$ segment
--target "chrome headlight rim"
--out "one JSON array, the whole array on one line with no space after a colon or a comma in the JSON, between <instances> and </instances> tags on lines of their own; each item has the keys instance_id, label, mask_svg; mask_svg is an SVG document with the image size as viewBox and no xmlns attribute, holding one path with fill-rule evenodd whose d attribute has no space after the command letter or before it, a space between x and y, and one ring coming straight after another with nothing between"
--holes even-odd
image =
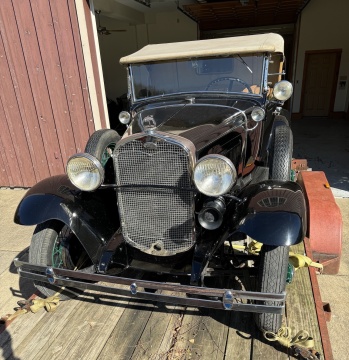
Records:
<instances>
[{"instance_id":1,"label":"chrome headlight rim","mask_svg":"<svg viewBox=\"0 0 349 360\"><path fill-rule=\"evenodd\" d=\"M104 181L104 177L105 173L104 168L98 159L94 156L88 153L77 153L70 157L67 162L66 169L66 175L67 173L69 179L74 186L83 191L93 191L100 187L101 185ZM75 182L74 178L70 176L69 167L69 163L75 159L79 159L82 158L89 160L95 167L98 172L99 177L99 181L96 184L96 185L87 189L80 186L81 185Z\"/></svg>"},{"instance_id":2,"label":"chrome headlight rim","mask_svg":"<svg viewBox=\"0 0 349 360\"><path fill-rule=\"evenodd\" d=\"M234 185L235 185L237 178L237 173L236 169L234 165L230 159L222 155L218 154L208 154L210 155L206 155L196 162L195 166L193 170L193 181L195 185L199 192L207 196L214 197L222 196L223 195L229 192ZM197 185L197 181L195 180L196 174L196 169L197 171L199 165L208 160L215 160L213 159L221 160L219 161L224 161L229 167L231 171L231 180L229 186L224 189L224 191L221 191L217 193L207 192L209 191L204 190Z\"/></svg>"},{"instance_id":3,"label":"chrome headlight rim","mask_svg":"<svg viewBox=\"0 0 349 360\"><path fill-rule=\"evenodd\" d=\"M273 94L276 99L282 101L287 101L292 96L293 92L293 87L292 83L287 80L281 80L274 85ZM288 92L287 90L286 95L282 95L283 92L285 92L285 90L281 90L282 86L286 87L288 88ZM279 93L280 91L281 95Z\"/></svg>"}]
</instances>

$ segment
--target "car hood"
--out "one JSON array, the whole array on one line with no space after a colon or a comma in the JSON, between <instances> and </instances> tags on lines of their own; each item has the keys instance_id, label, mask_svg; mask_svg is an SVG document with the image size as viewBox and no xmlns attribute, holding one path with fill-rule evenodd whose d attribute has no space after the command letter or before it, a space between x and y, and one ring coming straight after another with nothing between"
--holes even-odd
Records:
<instances>
[{"instance_id":1,"label":"car hood","mask_svg":"<svg viewBox=\"0 0 349 360\"><path fill-rule=\"evenodd\" d=\"M217 103L212 104L202 103L197 103L175 104L167 103L155 106L150 106L137 113L128 131L128 135L140 132L150 128L156 131L166 132L184 137L192 141L198 150L203 148L218 139L233 131L240 133L244 130L247 118L244 114L248 114L254 106L259 105L258 102L251 100L239 100L233 101L228 105Z\"/></svg>"}]
</instances>

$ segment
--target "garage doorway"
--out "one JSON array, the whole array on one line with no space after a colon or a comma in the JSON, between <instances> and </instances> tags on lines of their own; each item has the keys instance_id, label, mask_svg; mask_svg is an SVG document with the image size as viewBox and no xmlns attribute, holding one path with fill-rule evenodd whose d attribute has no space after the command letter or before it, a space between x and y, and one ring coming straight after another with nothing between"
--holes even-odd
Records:
<instances>
[{"instance_id":1,"label":"garage doorway","mask_svg":"<svg viewBox=\"0 0 349 360\"><path fill-rule=\"evenodd\" d=\"M302 115L306 117L325 117L329 116L333 110L341 53L341 49L335 49L333 50L307 51L305 54L305 58L303 79L301 109Z\"/></svg>"}]
</instances>

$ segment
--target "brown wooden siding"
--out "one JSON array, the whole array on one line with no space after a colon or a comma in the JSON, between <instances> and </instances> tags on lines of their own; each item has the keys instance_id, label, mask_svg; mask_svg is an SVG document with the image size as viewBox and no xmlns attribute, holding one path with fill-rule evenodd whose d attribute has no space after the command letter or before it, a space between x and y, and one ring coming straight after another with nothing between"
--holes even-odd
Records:
<instances>
[{"instance_id":1,"label":"brown wooden siding","mask_svg":"<svg viewBox=\"0 0 349 360\"><path fill-rule=\"evenodd\" d=\"M94 130L94 123L90 103L90 99L74 0L1 0L0 13L0 169L0 186L29 187L45 177L63 173L67 158L77 152L82 152L89 136Z\"/></svg>"}]
</instances>

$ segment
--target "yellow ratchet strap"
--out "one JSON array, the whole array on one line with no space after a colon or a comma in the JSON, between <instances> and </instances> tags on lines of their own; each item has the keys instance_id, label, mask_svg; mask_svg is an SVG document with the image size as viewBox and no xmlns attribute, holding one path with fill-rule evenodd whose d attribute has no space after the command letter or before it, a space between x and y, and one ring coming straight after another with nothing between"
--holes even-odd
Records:
<instances>
[{"instance_id":1,"label":"yellow ratchet strap","mask_svg":"<svg viewBox=\"0 0 349 360\"><path fill-rule=\"evenodd\" d=\"M46 312L51 312L55 311L59 304L60 299L58 295L54 295L45 299L35 299L31 301L30 311L34 313L38 312L41 308L45 308Z\"/></svg>"},{"instance_id":2,"label":"yellow ratchet strap","mask_svg":"<svg viewBox=\"0 0 349 360\"><path fill-rule=\"evenodd\" d=\"M298 254L293 253L295 252L290 252L289 255L289 262L294 266L295 270L296 270L303 267L314 267L318 269L319 269L320 274L323 270L323 265L319 263L312 261L312 259L304 255Z\"/></svg>"},{"instance_id":3,"label":"yellow ratchet strap","mask_svg":"<svg viewBox=\"0 0 349 360\"><path fill-rule=\"evenodd\" d=\"M270 331L263 331L263 335L265 339L272 342L276 341L280 344L288 348L292 346L297 346L305 348L310 349L314 347L314 340L307 331L303 330L298 331L295 335L292 335L293 331L290 327L281 327L276 334Z\"/></svg>"},{"instance_id":4,"label":"yellow ratchet strap","mask_svg":"<svg viewBox=\"0 0 349 360\"><path fill-rule=\"evenodd\" d=\"M45 299L22 300L18 302L19 307L17 309L13 314L8 314L0 318L1 322L5 323L12 320L20 315L28 313L30 311L34 313L38 312L40 309L44 308L48 312L52 312L56 310L59 304L60 300L59 295L64 289L64 286L52 296Z\"/></svg>"},{"instance_id":5,"label":"yellow ratchet strap","mask_svg":"<svg viewBox=\"0 0 349 360\"><path fill-rule=\"evenodd\" d=\"M31 301L30 311L34 313L38 312L41 308L46 308L44 309L48 312L52 312L56 310L58 306L60 301L59 294L64 291L65 287L62 287L61 289L52 296L45 299L35 299Z\"/></svg>"},{"instance_id":6,"label":"yellow ratchet strap","mask_svg":"<svg viewBox=\"0 0 349 360\"><path fill-rule=\"evenodd\" d=\"M263 244L258 242L254 240L253 240L247 245L232 245L232 248L236 250L245 251L246 251L250 254L254 255L258 255L261 249Z\"/></svg>"},{"instance_id":7,"label":"yellow ratchet strap","mask_svg":"<svg viewBox=\"0 0 349 360\"><path fill-rule=\"evenodd\" d=\"M304 255L293 253L295 252L290 252L289 255L289 260L290 264L294 266L295 270L296 270L303 267L314 267L318 269L319 269L320 274L323 270L323 265L319 263L312 261L312 259ZM253 240L247 245L232 245L233 249L239 250L242 251L246 251L250 254L254 255L258 255L260 252L263 244L254 240Z\"/></svg>"}]
</instances>

